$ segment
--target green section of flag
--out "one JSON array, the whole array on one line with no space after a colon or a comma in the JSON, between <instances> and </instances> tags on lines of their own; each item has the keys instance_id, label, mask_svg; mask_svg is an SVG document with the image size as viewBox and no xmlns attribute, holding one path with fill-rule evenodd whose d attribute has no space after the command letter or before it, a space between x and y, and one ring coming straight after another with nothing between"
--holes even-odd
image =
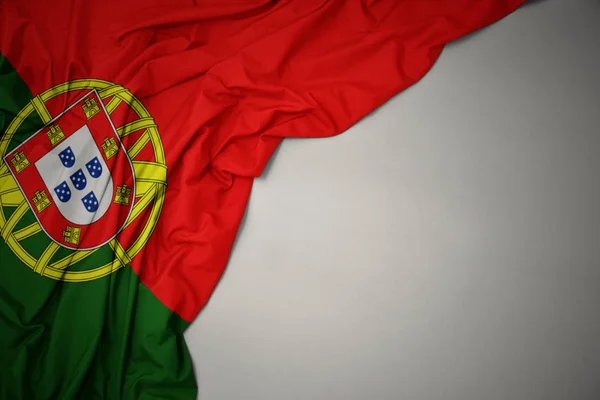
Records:
<instances>
[{"instance_id":1,"label":"green section of flag","mask_svg":"<svg viewBox=\"0 0 600 400\"><path fill-rule=\"evenodd\" d=\"M21 262L5 242L4 238L0 238L0 400L139 399L195 399L197 390L190 356L183 338L183 332L188 324L162 304L139 280L129 265L106 277L83 283L68 283L56 281L38 274ZM13 118L32 97L30 91L6 59L0 55L0 139ZM42 231L20 242L35 259L41 254L50 241ZM40 128L43 123L33 114L22 126L10 145L10 150ZM80 269L103 265L113 257L106 247L73 267ZM35 221L32 213L28 212L14 229L20 229ZM0 212L9 217L16 207L4 207ZM61 258L70 253L66 250L54 258Z\"/></svg>"}]
</instances>

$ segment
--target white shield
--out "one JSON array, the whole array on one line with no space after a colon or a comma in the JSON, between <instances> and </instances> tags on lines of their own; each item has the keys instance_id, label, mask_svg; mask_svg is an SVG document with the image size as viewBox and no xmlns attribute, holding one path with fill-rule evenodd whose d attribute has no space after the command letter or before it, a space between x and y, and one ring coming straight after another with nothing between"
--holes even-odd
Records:
<instances>
[{"instance_id":1,"label":"white shield","mask_svg":"<svg viewBox=\"0 0 600 400\"><path fill-rule=\"evenodd\" d=\"M111 174L94 140L88 127L84 125L65 140L60 143L36 162L35 166L48 189L54 202L63 216L72 223L82 225L88 225L100 219L109 208L113 194L113 183Z\"/></svg>"}]
</instances>

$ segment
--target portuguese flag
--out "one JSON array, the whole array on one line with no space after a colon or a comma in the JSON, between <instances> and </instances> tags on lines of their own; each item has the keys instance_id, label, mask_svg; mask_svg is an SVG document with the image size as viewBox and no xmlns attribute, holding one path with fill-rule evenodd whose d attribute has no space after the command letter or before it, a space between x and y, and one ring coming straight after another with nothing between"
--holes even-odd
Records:
<instances>
[{"instance_id":1,"label":"portuguese flag","mask_svg":"<svg viewBox=\"0 0 600 400\"><path fill-rule=\"evenodd\" d=\"M110 0L85 2L0 0L0 399L112 399L195 399L197 390L192 364L182 333L207 302L225 267L256 176L260 174L272 153L284 137L323 137L339 134L394 95L418 81L433 66L445 44L496 21L514 11L524 0L278 0Z\"/></svg>"}]
</instances>

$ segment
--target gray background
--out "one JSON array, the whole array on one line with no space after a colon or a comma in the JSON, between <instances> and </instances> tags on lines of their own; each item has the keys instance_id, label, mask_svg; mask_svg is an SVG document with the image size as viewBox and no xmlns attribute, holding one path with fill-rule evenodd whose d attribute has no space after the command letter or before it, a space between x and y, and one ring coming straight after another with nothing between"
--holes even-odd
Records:
<instances>
[{"instance_id":1,"label":"gray background","mask_svg":"<svg viewBox=\"0 0 600 400\"><path fill-rule=\"evenodd\" d=\"M448 46L431 72L415 86L403 92L343 135L323 140L286 140L273 158L264 176L256 181L245 220L227 270L209 304L185 334L193 356L202 400L239 399L281 400L382 399L422 400L600 399L600 77L600 0L546 0L526 6L497 24Z\"/></svg>"}]
</instances>

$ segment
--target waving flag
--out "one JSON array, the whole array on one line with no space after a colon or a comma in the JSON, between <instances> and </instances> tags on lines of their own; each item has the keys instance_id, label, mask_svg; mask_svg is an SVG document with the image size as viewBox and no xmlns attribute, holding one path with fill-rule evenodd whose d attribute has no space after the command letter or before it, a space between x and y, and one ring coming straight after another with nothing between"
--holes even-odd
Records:
<instances>
[{"instance_id":1,"label":"waving flag","mask_svg":"<svg viewBox=\"0 0 600 400\"><path fill-rule=\"evenodd\" d=\"M197 391L191 362L182 333L207 302L223 272L252 187L276 147L284 137L323 137L339 134L394 95L418 81L432 67L446 43L492 23L514 11L525 0L278 0L167 0L41 1L1 0L0 5L0 399L194 399Z\"/></svg>"}]
</instances>

